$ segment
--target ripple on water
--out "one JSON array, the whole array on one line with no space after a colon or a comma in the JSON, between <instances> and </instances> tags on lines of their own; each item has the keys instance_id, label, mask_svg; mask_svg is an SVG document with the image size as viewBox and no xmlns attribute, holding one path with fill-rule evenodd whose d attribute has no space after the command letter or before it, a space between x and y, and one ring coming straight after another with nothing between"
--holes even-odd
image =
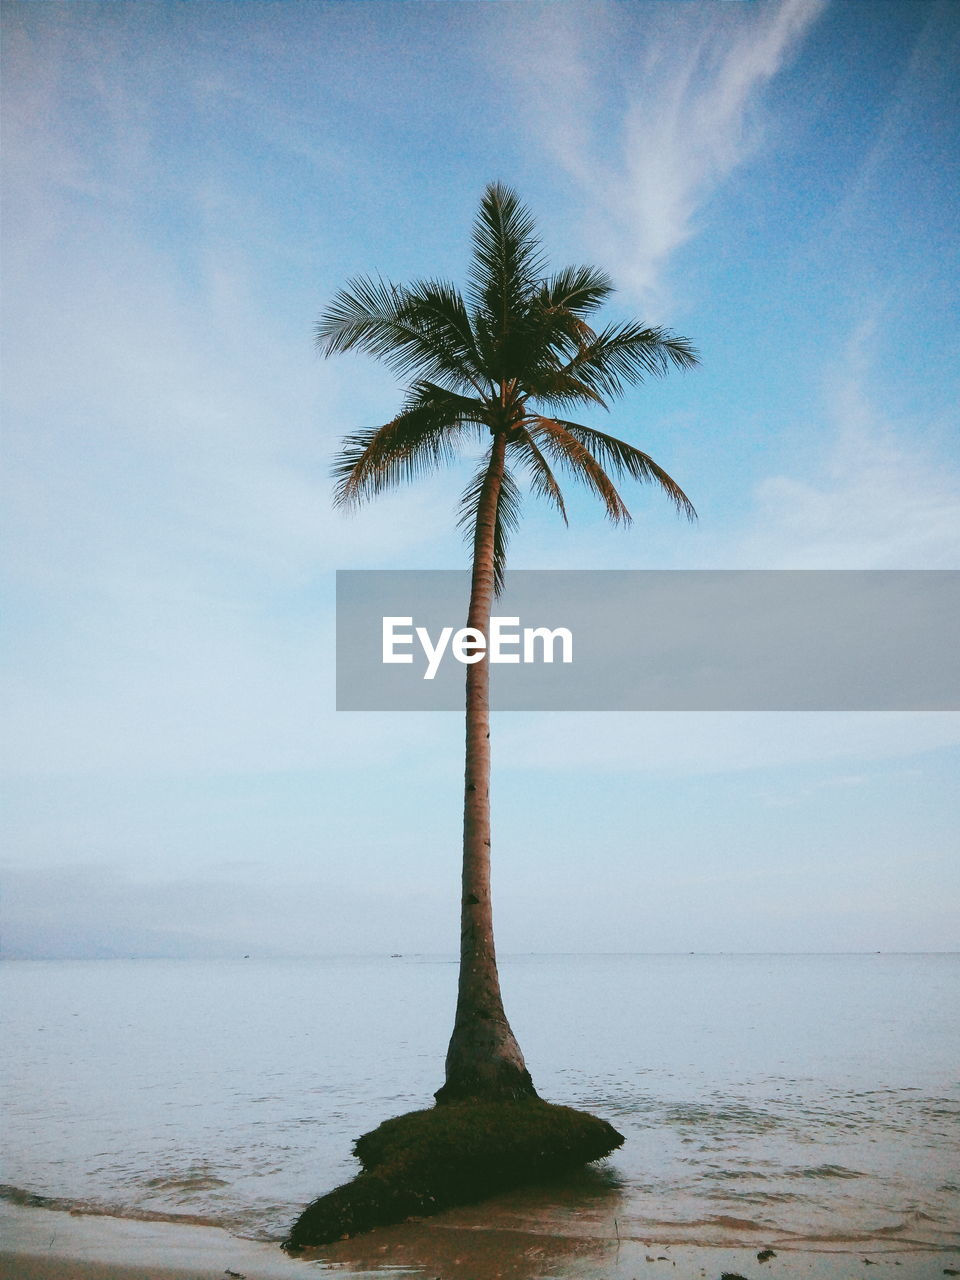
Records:
<instances>
[{"instance_id":1,"label":"ripple on water","mask_svg":"<svg viewBox=\"0 0 960 1280\"><path fill-rule=\"evenodd\" d=\"M867 1176L860 1172L833 1164L823 1164L813 1167L787 1169L782 1172L781 1176L789 1178L812 1179L853 1179Z\"/></svg>"}]
</instances>

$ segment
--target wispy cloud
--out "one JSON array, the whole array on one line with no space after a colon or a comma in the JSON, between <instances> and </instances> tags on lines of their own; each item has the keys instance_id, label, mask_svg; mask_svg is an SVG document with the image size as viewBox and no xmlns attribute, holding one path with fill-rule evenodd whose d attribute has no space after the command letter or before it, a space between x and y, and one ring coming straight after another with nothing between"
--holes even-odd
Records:
<instances>
[{"instance_id":1,"label":"wispy cloud","mask_svg":"<svg viewBox=\"0 0 960 1280\"><path fill-rule=\"evenodd\" d=\"M918 139L930 137L930 106L934 105L934 128L946 135L956 116L956 67L960 51L960 35L956 6L948 0L937 0L916 10L923 20L910 51L889 91L879 124L857 170L849 176L841 202L832 213L830 235L837 240L862 232L863 224L879 206L889 220L900 212L895 204L891 210L890 198L902 199L905 188L914 197L916 184L926 188L924 235L915 242L918 255L890 280L891 294L909 284L909 275L922 265L929 273L944 269L944 263L929 255L929 244L941 227L949 236L955 228L955 175L951 167L931 162L931 155Z\"/></svg>"},{"instance_id":2,"label":"wispy cloud","mask_svg":"<svg viewBox=\"0 0 960 1280\"><path fill-rule=\"evenodd\" d=\"M829 445L823 453L807 449L805 467L768 476L756 487L751 524L724 552L737 564L752 568L857 569L955 569L960 567L960 470L947 445L951 429L948 423L915 420L904 426L888 419L875 401L881 393L876 367L876 335L884 317L874 308L852 334L839 365L827 378L825 398ZM810 436L822 438L818 429Z\"/></svg>"},{"instance_id":3,"label":"wispy cloud","mask_svg":"<svg viewBox=\"0 0 960 1280\"><path fill-rule=\"evenodd\" d=\"M598 255L616 274L619 283L655 312L660 297L664 270L671 254L696 231L699 212L721 182L763 142L761 99L764 88L793 55L802 37L824 7L824 0L783 0L775 5L715 5L708 19L702 5L549 5L520 20L534 24L512 69L538 138L576 183L587 212L587 233ZM585 17L591 32L590 42L583 39ZM526 56L532 42L538 55Z\"/></svg>"},{"instance_id":4,"label":"wispy cloud","mask_svg":"<svg viewBox=\"0 0 960 1280\"><path fill-rule=\"evenodd\" d=\"M131 212L141 183L153 175L155 159L148 146L101 138L96 152L78 142L52 55L8 124L5 150L8 184L5 286L11 317L5 347L4 581L9 594L5 631L14 686L7 700L9 765L17 775L110 769L307 767L332 756L333 569L431 557L439 537L459 551L447 476L422 489L415 521L406 492L375 505L354 521L331 508L329 464L340 435L394 406L393 379L375 368L318 362L311 350L309 302L292 293L287 311L264 302L263 265L256 255L238 253L211 198L214 176L191 191L181 178L176 213L202 226L185 253L166 225ZM371 751L367 737L345 725L338 734L337 758ZM99 82L100 64L94 56L84 85ZM106 179L122 174L122 192Z\"/></svg>"}]
</instances>

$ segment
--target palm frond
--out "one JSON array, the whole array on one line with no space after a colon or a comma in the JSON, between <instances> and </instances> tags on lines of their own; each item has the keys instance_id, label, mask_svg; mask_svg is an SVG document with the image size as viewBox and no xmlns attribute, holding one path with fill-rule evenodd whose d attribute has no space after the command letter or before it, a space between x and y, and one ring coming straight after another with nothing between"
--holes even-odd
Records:
<instances>
[{"instance_id":1,"label":"palm frond","mask_svg":"<svg viewBox=\"0 0 960 1280\"><path fill-rule=\"evenodd\" d=\"M392 337L403 300L403 290L389 281L367 277L356 277L340 290L317 322L314 329L315 341L322 354L329 355L357 348L380 355L380 344Z\"/></svg>"},{"instance_id":2,"label":"palm frond","mask_svg":"<svg viewBox=\"0 0 960 1280\"><path fill-rule=\"evenodd\" d=\"M479 397L464 396L422 378L411 385L404 407L404 412L419 408L429 409L449 414L451 419L455 417L464 422L488 425L491 409L487 401Z\"/></svg>"},{"instance_id":3,"label":"palm frond","mask_svg":"<svg viewBox=\"0 0 960 1280\"><path fill-rule=\"evenodd\" d=\"M494 520L494 593L498 598L502 593L505 581L506 552L510 534L515 531L519 524L522 502L522 495L509 469L504 466ZM457 526L463 530L464 539L470 543L475 534L477 510L489 466L489 453L483 458L474 475L462 494Z\"/></svg>"},{"instance_id":4,"label":"palm frond","mask_svg":"<svg viewBox=\"0 0 960 1280\"><path fill-rule=\"evenodd\" d=\"M519 439L510 446L512 451L520 454L526 464L530 479L531 490L538 496L544 498L556 507L565 525L569 524L562 492L546 459L529 433L524 430Z\"/></svg>"},{"instance_id":5,"label":"palm frond","mask_svg":"<svg viewBox=\"0 0 960 1280\"><path fill-rule=\"evenodd\" d=\"M581 318L598 308L614 291L614 286L606 273L589 266L568 266L542 282L538 294L538 301L543 308L550 311L562 310Z\"/></svg>"},{"instance_id":6,"label":"palm frond","mask_svg":"<svg viewBox=\"0 0 960 1280\"><path fill-rule=\"evenodd\" d=\"M563 368L563 372L572 374L601 395L616 396L622 394L625 385L642 382L647 376L664 376L672 365L682 369L693 367L699 362L698 354L690 342L666 329L646 327L633 323L609 326L583 345Z\"/></svg>"},{"instance_id":7,"label":"palm frond","mask_svg":"<svg viewBox=\"0 0 960 1280\"><path fill-rule=\"evenodd\" d=\"M459 291L449 283L439 280L418 281L407 288L407 303L403 313L405 318L415 321L448 363L471 373L470 382L479 393L490 380L485 374L465 302Z\"/></svg>"},{"instance_id":8,"label":"palm frond","mask_svg":"<svg viewBox=\"0 0 960 1280\"><path fill-rule=\"evenodd\" d=\"M596 339L596 335L584 317L600 306L613 289L608 277L603 273L589 267L570 266L541 282L529 309L529 331L539 347L536 360L531 364L531 379L540 383L546 375L552 375L555 383L557 372L584 347Z\"/></svg>"},{"instance_id":9,"label":"palm frond","mask_svg":"<svg viewBox=\"0 0 960 1280\"><path fill-rule=\"evenodd\" d=\"M556 362L550 358L552 353L548 351L545 358L541 358L538 365L530 368L527 372L524 385L529 397L550 408L562 408L566 406L592 404L607 410L607 402L597 390L568 370L556 367Z\"/></svg>"},{"instance_id":10,"label":"palm frond","mask_svg":"<svg viewBox=\"0 0 960 1280\"><path fill-rule=\"evenodd\" d=\"M478 369L473 347L450 321L456 310L456 289L433 282L405 289L381 279L362 277L350 281L335 297L315 327L315 339L321 354L328 355L358 349L382 360L402 377L414 374L464 387L476 385ZM460 300L464 318L467 311Z\"/></svg>"},{"instance_id":11,"label":"palm frond","mask_svg":"<svg viewBox=\"0 0 960 1280\"><path fill-rule=\"evenodd\" d=\"M400 483L418 478L439 464L454 461L461 438L472 430L477 431L478 423L473 414L438 397L435 403L422 399L409 405L386 425L357 432L345 437L332 469L335 484L334 505L343 506L361 503ZM441 388L430 388L448 396Z\"/></svg>"},{"instance_id":12,"label":"palm frond","mask_svg":"<svg viewBox=\"0 0 960 1280\"><path fill-rule=\"evenodd\" d=\"M680 486L647 454L625 441L581 424L560 420L560 424L576 439L591 451L600 464L613 470L619 475L625 474L643 483L656 483L675 505L678 511L692 521L698 519L695 508Z\"/></svg>"},{"instance_id":13,"label":"palm frond","mask_svg":"<svg viewBox=\"0 0 960 1280\"><path fill-rule=\"evenodd\" d=\"M532 216L513 190L501 183L492 183L485 190L473 231L473 260L469 272L471 301L474 309L474 330L482 320L494 342L501 344L528 308L529 300L539 283L545 264Z\"/></svg>"},{"instance_id":14,"label":"palm frond","mask_svg":"<svg viewBox=\"0 0 960 1280\"><path fill-rule=\"evenodd\" d=\"M558 420L537 415L528 420L527 430L554 457L563 464L574 477L591 488L604 504L608 516L613 523L629 524L631 520L630 512L610 478L590 451Z\"/></svg>"}]
</instances>

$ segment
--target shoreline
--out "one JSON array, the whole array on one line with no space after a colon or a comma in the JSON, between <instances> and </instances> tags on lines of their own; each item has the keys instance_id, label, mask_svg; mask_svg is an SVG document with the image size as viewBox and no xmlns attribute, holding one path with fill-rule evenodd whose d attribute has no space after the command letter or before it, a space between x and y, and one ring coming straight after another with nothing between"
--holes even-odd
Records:
<instances>
[{"instance_id":1,"label":"shoreline","mask_svg":"<svg viewBox=\"0 0 960 1280\"><path fill-rule=\"evenodd\" d=\"M317 1274L318 1268L288 1258L277 1245L234 1236L223 1227L138 1217L124 1218L97 1212L20 1205L8 1201L0 1202L0 1280L223 1280L228 1271L255 1280L295 1280Z\"/></svg>"},{"instance_id":2,"label":"shoreline","mask_svg":"<svg viewBox=\"0 0 960 1280\"><path fill-rule=\"evenodd\" d=\"M749 1245L667 1244L653 1238L610 1240L556 1236L458 1223L455 1213L378 1230L291 1258L275 1244L240 1238L219 1227L117 1217L6 1203L0 1204L0 1280L224 1280L231 1273L249 1280L290 1280L334 1273L342 1280L370 1280L371 1275L440 1277L444 1280L541 1280L546 1276L568 1280L653 1280L670 1276L680 1280L719 1280L725 1273L750 1280L850 1280L857 1275L894 1280L935 1280L960 1272L960 1248L909 1248L881 1242L820 1243L771 1239ZM774 1255L760 1262L758 1254L771 1248Z\"/></svg>"}]
</instances>

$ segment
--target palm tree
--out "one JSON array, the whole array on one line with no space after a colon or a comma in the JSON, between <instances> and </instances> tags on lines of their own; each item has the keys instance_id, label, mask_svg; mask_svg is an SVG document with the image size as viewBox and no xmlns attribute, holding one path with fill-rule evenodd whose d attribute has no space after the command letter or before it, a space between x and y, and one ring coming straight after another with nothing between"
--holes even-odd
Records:
<instances>
[{"instance_id":1,"label":"palm tree","mask_svg":"<svg viewBox=\"0 0 960 1280\"><path fill-rule=\"evenodd\" d=\"M317 324L316 341L324 356L356 349L380 358L409 384L400 412L386 424L346 436L334 468L336 504L355 505L455 457L462 446L484 442L487 446L461 500L460 522L473 542L472 573L467 626L487 635L493 597L502 590L507 537L518 521L521 495L514 473L523 471L533 492L555 506L566 523L565 502L552 467L558 466L593 491L614 523L627 524L631 516L610 475L657 484L682 514L695 519L694 508L680 487L651 457L625 441L560 416L574 405L599 405L649 376L694 366L699 360L689 341L666 330L626 322L593 329L586 321L614 291L608 276L589 266L570 267L548 276L532 218L513 190L499 183L486 188L473 231L473 256L466 296L449 283L431 278L404 287L374 278L356 278L338 293ZM466 669L466 748L459 988L455 1024L446 1059L446 1076L436 1102L519 1099L537 1094L504 1012L494 949L490 886L490 800L489 666L485 658Z\"/></svg>"}]
</instances>

